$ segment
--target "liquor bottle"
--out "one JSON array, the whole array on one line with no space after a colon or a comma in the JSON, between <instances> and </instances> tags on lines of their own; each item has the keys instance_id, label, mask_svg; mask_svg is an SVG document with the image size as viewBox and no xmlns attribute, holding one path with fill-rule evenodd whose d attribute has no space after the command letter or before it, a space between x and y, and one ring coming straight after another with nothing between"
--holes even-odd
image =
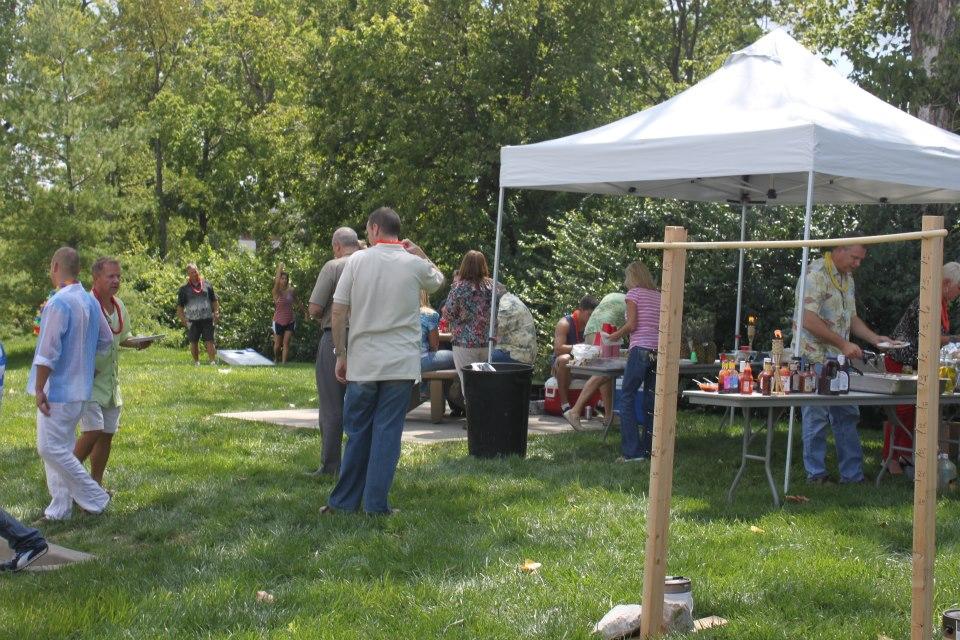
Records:
<instances>
[{"instance_id":1,"label":"liquor bottle","mask_svg":"<svg viewBox=\"0 0 960 640\"><path fill-rule=\"evenodd\" d=\"M832 384L836 377L837 367L837 362L833 359L829 359L822 366L820 376L818 377L817 392L820 395L837 395L833 389Z\"/></svg>"},{"instance_id":2,"label":"liquor bottle","mask_svg":"<svg viewBox=\"0 0 960 640\"><path fill-rule=\"evenodd\" d=\"M740 378L740 394L750 395L753 393L754 381L752 374L752 369L749 362L744 361L742 364Z\"/></svg>"},{"instance_id":3,"label":"liquor bottle","mask_svg":"<svg viewBox=\"0 0 960 640\"><path fill-rule=\"evenodd\" d=\"M772 391L772 381L773 377L772 362L770 358L765 358L763 362L763 370L758 377L758 384L761 395L770 396Z\"/></svg>"}]
</instances>

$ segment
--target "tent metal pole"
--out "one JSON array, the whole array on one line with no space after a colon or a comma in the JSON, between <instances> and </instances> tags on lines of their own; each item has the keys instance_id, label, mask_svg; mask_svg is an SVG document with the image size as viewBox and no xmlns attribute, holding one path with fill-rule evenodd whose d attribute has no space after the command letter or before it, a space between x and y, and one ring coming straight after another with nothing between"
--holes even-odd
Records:
<instances>
[{"instance_id":1,"label":"tent metal pole","mask_svg":"<svg viewBox=\"0 0 960 640\"><path fill-rule=\"evenodd\" d=\"M488 355L487 362L492 363L494 345L496 328L497 308L497 293L499 278L500 254L502 226L502 222L504 207L505 188L501 187L499 191L499 198L497 219L493 277L493 286L491 294L491 311L488 334Z\"/></svg>"},{"instance_id":2,"label":"tent metal pole","mask_svg":"<svg viewBox=\"0 0 960 640\"><path fill-rule=\"evenodd\" d=\"M802 256L801 272L799 284L799 295L794 313L797 329L793 336L793 349L795 358L800 355L800 344L799 337L803 324L803 302L805 295L805 283L809 259L809 247L804 246ZM791 407L789 417L788 435L784 479L784 495L788 493L789 489L792 454L793 429L795 417L795 408ZM804 240L808 241L810 237L813 201L814 172L812 169L808 174L808 179L806 199L806 208L804 222Z\"/></svg>"},{"instance_id":3,"label":"tent metal pole","mask_svg":"<svg viewBox=\"0 0 960 640\"><path fill-rule=\"evenodd\" d=\"M745 249L740 248L739 253L738 282L737 291L736 316L734 331L734 351L739 351L741 337L740 333L743 291L744 277ZM740 241L744 242L746 239L747 196L742 199L740 234Z\"/></svg>"}]
</instances>

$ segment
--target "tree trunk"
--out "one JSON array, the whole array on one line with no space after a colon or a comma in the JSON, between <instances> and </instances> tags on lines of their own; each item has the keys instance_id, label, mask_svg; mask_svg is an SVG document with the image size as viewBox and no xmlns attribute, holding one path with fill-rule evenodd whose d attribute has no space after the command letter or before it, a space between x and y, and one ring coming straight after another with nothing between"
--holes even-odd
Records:
<instances>
[{"instance_id":1,"label":"tree trunk","mask_svg":"<svg viewBox=\"0 0 960 640\"><path fill-rule=\"evenodd\" d=\"M158 136L153 141L155 160L155 179L154 186L158 217L157 221L158 245L160 257L165 258L168 251L168 224L169 214L167 210L165 194L164 193L164 167L162 142Z\"/></svg>"},{"instance_id":2,"label":"tree trunk","mask_svg":"<svg viewBox=\"0 0 960 640\"><path fill-rule=\"evenodd\" d=\"M920 61L928 77L935 75L936 58L940 54L942 44L952 37L956 28L955 14L959 0L909 0L907 7L907 16L911 33L910 40L911 51L914 59ZM933 104L920 104L917 113L920 119L945 129L951 130L952 110L945 105Z\"/></svg>"}]
</instances>

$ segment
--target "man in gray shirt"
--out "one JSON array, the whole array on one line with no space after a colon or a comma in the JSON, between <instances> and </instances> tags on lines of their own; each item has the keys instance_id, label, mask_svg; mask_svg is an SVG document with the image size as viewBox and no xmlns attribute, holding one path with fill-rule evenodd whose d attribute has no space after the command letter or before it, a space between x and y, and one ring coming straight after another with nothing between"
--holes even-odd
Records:
<instances>
[{"instance_id":1,"label":"man in gray shirt","mask_svg":"<svg viewBox=\"0 0 960 640\"><path fill-rule=\"evenodd\" d=\"M326 262L320 272L309 300L308 315L320 322L322 334L318 348L315 373L319 408L319 423L322 441L320 466L313 474L337 477L341 458L343 398L347 387L336 379L334 345L331 330L331 315L334 292L348 258L360 248L357 233L350 227L341 227L335 231L332 237L332 249L334 258Z\"/></svg>"},{"instance_id":2,"label":"man in gray shirt","mask_svg":"<svg viewBox=\"0 0 960 640\"><path fill-rule=\"evenodd\" d=\"M441 287L445 278L418 246L408 240L399 241L400 217L391 209L384 207L371 213L365 226L370 248L354 255L345 266L333 298L332 325L337 358L336 376L347 388L344 401L344 429L347 441L337 483L321 513L358 510L362 504L367 513L389 515L392 511L387 500L400 454L403 425L413 385L420 379L420 289L433 293ZM347 318L351 335L347 341Z\"/></svg>"}]
</instances>

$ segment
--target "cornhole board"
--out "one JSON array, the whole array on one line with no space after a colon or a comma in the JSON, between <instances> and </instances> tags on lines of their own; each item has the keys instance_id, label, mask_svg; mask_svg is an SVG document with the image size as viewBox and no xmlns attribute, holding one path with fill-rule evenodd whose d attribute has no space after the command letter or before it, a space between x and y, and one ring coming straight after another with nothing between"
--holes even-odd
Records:
<instances>
[{"instance_id":1,"label":"cornhole board","mask_svg":"<svg viewBox=\"0 0 960 640\"><path fill-rule=\"evenodd\" d=\"M48 541L49 551L24 570L27 571L37 571L58 569L70 564L89 561L95 559L93 555L65 548ZM4 543L0 546L0 562L6 562L13 558L15 554L8 544Z\"/></svg>"},{"instance_id":2,"label":"cornhole board","mask_svg":"<svg viewBox=\"0 0 960 640\"><path fill-rule=\"evenodd\" d=\"M219 359L228 364L234 366L274 366L274 363L252 348L248 348L242 350L218 349L217 354Z\"/></svg>"}]
</instances>

